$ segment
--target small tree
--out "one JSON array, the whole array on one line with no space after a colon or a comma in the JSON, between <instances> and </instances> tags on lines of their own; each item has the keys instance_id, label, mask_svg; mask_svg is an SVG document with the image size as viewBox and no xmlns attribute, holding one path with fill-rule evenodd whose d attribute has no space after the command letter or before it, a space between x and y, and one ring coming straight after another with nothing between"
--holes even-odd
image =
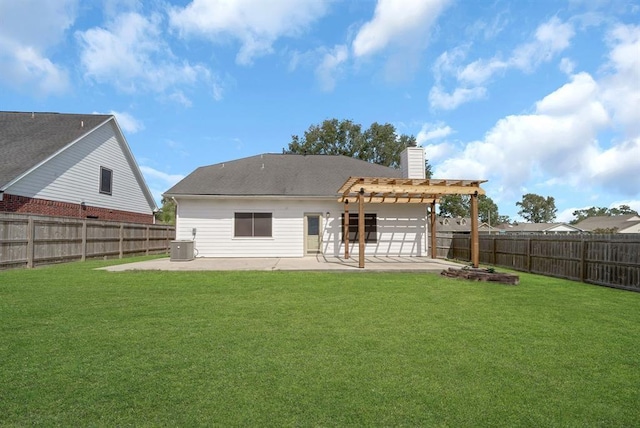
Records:
<instances>
[{"instance_id":1,"label":"small tree","mask_svg":"<svg viewBox=\"0 0 640 428\"><path fill-rule=\"evenodd\" d=\"M470 217L470 195L445 195L440 199L439 212L439 216L456 217ZM485 195L478 195L478 215L480 221L489 224L493 226L502 222L506 219L508 222L508 216L503 216L499 215L498 207L492 199Z\"/></svg>"},{"instance_id":2,"label":"small tree","mask_svg":"<svg viewBox=\"0 0 640 428\"><path fill-rule=\"evenodd\" d=\"M162 198L161 203L162 203L162 207L155 215L157 221L164 224L168 224L175 225L176 211L176 205L174 200L170 198Z\"/></svg>"}]
</instances>

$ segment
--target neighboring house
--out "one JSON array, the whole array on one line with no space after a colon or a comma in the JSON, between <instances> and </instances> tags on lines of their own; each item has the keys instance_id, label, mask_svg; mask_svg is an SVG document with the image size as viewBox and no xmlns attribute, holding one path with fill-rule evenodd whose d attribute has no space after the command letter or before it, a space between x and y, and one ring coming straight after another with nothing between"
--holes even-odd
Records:
<instances>
[{"instance_id":1,"label":"neighboring house","mask_svg":"<svg viewBox=\"0 0 640 428\"><path fill-rule=\"evenodd\" d=\"M9 112L0 112L0 212L11 212L89 218L144 223L152 223L156 205L127 143L113 115Z\"/></svg>"},{"instance_id":2,"label":"neighboring house","mask_svg":"<svg viewBox=\"0 0 640 428\"><path fill-rule=\"evenodd\" d=\"M174 198L177 203L176 226L176 239L194 240L198 257L301 257L307 254L321 253L330 256L338 256L344 253L343 226L344 204L340 202L338 190L351 177L419 178L411 175L416 169L420 169L424 180L424 151L420 148L409 148L403 155L402 169L394 169L343 156L280 154L265 154L199 168L166 192L163 196ZM371 256L423 256L427 254L426 203L376 204L365 204L365 254ZM352 254L358 254L357 218L358 204L354 199L349 202L349 247Z\"/></svg>"},{"instance_id":3,"label":"neighboring house","mask_svg":"<svg viewBox=\"0 0 640 428\"><path fill-rule=\"evenodd\" d=\"M446 233L471 233L471 218L461 218L463 217L453 218L437 216L437 224L436 231ZM499 230L485 222L481 222L478 226L479 233L498 233Z\"/></svg>"},{"instance_id":4,"label":"neighboring house","mask_svg":"<svg viewBox=\"0 0 640 428\"><path fill-rule=\"evenodd\" d=\"M631 214L627 215L603 216L588 217L575 225L578 227L585 231L592 232L615 233L640 233L640 216Z\"/></svg>"},{"instance_id":5,"label":"neighboring house","mask_svg":"<svg viewBox=\"0 0 640 428\"><path fill-rule=\"evenodd\" d=\"M515 224L504 224L497 226L500 233L529 234L562 234L579 233L583 232L581 228L565 223L519 223Z\"/></svg>"}]
</instances>

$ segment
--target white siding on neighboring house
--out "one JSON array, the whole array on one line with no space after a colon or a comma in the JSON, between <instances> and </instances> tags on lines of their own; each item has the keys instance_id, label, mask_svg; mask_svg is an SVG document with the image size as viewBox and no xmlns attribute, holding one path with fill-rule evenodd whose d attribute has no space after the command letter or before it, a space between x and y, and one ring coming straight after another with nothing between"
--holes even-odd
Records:
<instances>
[{"instance_id":1,"label":"white siding on neighboring house","mask_svg":"<svg viewBox=\"0 0 640 428\"><path fill-rule=\"evenodd\" d=\"M305 241L304 214L321 214L323 231L322 246L323 253L328 256L344 256L344 246L341 241L343 205L336 202L315 200L187 199L178 198L178 206L176 240L193 239L193 229L196 228L195 245L198 257L301 257L305 255ZM392 256L396 255L413 256L426 256L426 227L425 218L426 210L424 206L411 204L397 205L373 204L365 206L365 213L377 213L377 230L378 242L366 244L365 254L369 256ZM234 238L234 212L272 212L272 237ZM358 242L350 242L351 255L358 255Z\"/></svg>"},{"instance_id":2,"label":"white siding on neighboring house","mask_svg":"<svg viewBox=\"0 0 640 428\"><path fill-rule=\"evenodd\" d=\"M580 232L580 230L574 227L573 227L566 225L563 224L556 226L546 230L545 233L575 233Z\"/></svg>"},{"instance_id":3,"label":"white siding on neighboring house","mask_svg":"<svg viewBox=\"0 0 640 428\"><path fill-rule=\"evenodd\" d=\"M118 139L113 121L109 121L60 153L9 187L5 192L17 195L35 198L76 203L84 202L86 205L147 214L151 214L152 210L133 171L134 165L131 165ZM113 170L112 183L112 195L100 194L100 166Z\"/></svg>"}]
</instances>

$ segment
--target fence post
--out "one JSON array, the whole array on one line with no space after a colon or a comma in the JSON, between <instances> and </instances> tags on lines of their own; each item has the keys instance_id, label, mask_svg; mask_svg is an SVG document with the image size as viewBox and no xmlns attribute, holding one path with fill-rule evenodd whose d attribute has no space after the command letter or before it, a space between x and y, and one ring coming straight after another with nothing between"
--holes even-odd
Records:
<instances>
[{"instance_id":1,"label":"fence post","mask_svg":"<svg viewBox=\"0 0 640 428\"><path fill-rule=\"evenodd\" d=\"M493 236L492 238L491 236L492 242L492 255L493 265L496 265L497 261L496 252L496 245L497 237Z\"/></svg>"},{"instance_id":2,"label":"fence post","mask_svg":"<svg viewBox=\"0 0 640 428\"><path fill-rule=\"evenodd\" d=\"M34 268L34 256L35 250L34 252L35 240L35 226L33 217L29 215L27 226L27 268Z\"/></svg>"},{"instance_id":3,"label":"fence post","mask_svg":"<svg viewBox=\"0 0 640 428\"><path fill-rule=\"evenodd\" d=\"M145 254L148 255L149 255L150 245L150 228L148 224L146 227L146 249Z\"/></svg>"},{"instance_id":4,"label":"fence post","mask_svg":"<svg viewBox=\"0 0 640 428\"><path fill-rule=\"evenodd\" d=\"M531 238L527 238L527 272L531 273L531 248L532 240Z\"/></svg>"},{"instance_id":5,"label":"fence post","mask_svg":"<svg viewBox=\"0 0 640 428\"><path fill-rule=\"evenodd\" d=\"M81 248L81 261L85 261L86 260L87 250L87 223L86 219L82 221L82 230L81 235L82 239Z\"/></svg>"},{"instance_id":6,"label":"fence post","mask_svg":"<svg viewBox=\"0 0 640 428\"><path fill-rule=\"evenodd\" d=\"M581 269L580 278L581 282L585 282L586 278L587 245L587 241L583 238L581 241Z\"/></svg>"},{"instance_id":7,"label":"fence post","mask_svg":"<svg viewBox=\"0 0 640 428\"><path fill-rule=\"evenodd\" d=\"M119 258L122 259L123 257L123 250L124 230L124 224L121 223L120 225L119 232Z\"/></svg>"}]
</instances>

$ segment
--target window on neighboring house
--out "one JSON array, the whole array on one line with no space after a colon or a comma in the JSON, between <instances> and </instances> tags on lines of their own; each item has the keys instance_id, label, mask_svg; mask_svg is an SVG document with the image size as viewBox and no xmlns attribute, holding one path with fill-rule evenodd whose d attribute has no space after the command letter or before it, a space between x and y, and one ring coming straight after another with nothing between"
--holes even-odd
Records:
<instances>
[{"instance_id":1,"label":"window on neighboring house","mask_svg":"<svg viewBox=\"0 0 640 428\"><path fill-rule=\"evenodd\" d=\"M365 213L364 217L365 223L365 243L372 243L377 242L377 215L374 213ZM349 242L355 242L359 241L358 228L358 213L349 213ZM344 243L344 214L341 215L341 234L342 240Z\"/></svg>"},{"instance_id":2,"label":"window on neighboring house","mask_svg":"<svg viewBox=\"0 0 640 428\"><path fill-rule=\"evenodd\" d=\"M112 184L113 172L111 169L100 167L100 193L111 195L112 193Z\"/></svg>"},{"instance_id":3,"label":"window on neighboring house","mask_svg":"<svg viewBox=\"0 0 640 428\"><path fill-rule=\"evenodd\" d=\"M272 213L235 213L234 220L234 237L272 237Z\"/></svg>"}]
</instances>

